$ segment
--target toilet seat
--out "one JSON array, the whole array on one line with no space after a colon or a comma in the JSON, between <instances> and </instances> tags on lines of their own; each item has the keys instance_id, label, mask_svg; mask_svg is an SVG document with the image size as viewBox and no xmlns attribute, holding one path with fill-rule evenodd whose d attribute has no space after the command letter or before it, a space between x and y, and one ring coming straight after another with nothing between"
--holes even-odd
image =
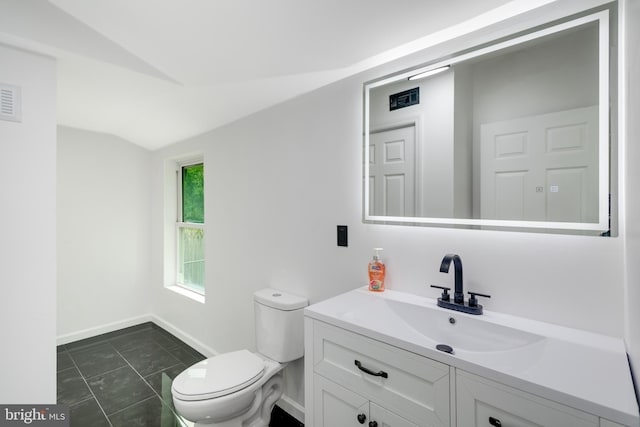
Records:
<instances>
[{"instance_id":1,"label":"toilet seat","mask_svg":"<svg viewBox=\"0 0 640 427\"><path fill-rule=\"evenodd\" d=\"M240 350L215 356L195 364L178 375L173 382L172 391L175 398L187 401L194 401L212 399L234 393L247 387L254 383L264 375L265 367L265 361L261 358L247 350Z\"/></svg>"}]
</instances>

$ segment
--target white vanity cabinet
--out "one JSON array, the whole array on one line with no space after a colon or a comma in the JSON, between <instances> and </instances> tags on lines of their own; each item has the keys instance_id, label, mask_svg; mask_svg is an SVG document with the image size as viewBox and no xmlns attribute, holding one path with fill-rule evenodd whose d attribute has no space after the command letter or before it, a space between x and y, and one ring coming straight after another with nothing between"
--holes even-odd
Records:
<instances>
[{"instance_id":1,"label":"white vanity cabinet","mask_svg":"<svg viewBox=\"0 0 640 427\"><path fill-rule=\"evenodd\" d=\"M306 427L513 427L547 426L552 427L624 427L618 424L600 417L480 376L452 366L312 318L305 318L305 335Z\"/></svg>"},{"instance_id":2,"label":"white vanity cabinet","mask_svg":"<svg viewBox=\"0 0 640 427\"><path fill-rule=\"evenodd\" d=\"M363 287L305 308L305 427L416 427L640 427L640 416L623 343L618 339L487 311L480 317L438 308L433 300L390 290L376 295ZM445 348L433 343L448 344ZM443 351L453 348L453 354Z\"/></svg>"},{"instance_id":3,"label":"white vanity cabinet","mask_svg":"<svg viewBox=\"0 0 640 427\"><path fill-rule=\"evenodd\" d=\"M307 417L307 425L318 427L357 426L363 425L371 427L450 426L450 366L322 322L306 319L306 373L311 376L312 387L308 388L314 396L309 396L313 406L312 417ZM313 425L308 421L313 418Z\"/></svg>"}]
</instances>

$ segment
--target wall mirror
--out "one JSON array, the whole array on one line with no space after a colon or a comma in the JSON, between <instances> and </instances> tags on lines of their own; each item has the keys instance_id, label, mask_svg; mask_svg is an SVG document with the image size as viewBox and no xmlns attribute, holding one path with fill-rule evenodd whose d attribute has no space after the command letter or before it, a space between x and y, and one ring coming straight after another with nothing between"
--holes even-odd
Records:
<instances>
[{"instance_id":1,"label":"wall mirror","mask_svg":"<svg viewBox=\"0 0 640 427\"><path fill-rule=\"evenodd\" d=\"M599 12L542 28L368 83L364 87L364 165L363 206L365 222L519 229L606 235L610 229L610 122L609 10Z\"/></svg>"}]
</instances>

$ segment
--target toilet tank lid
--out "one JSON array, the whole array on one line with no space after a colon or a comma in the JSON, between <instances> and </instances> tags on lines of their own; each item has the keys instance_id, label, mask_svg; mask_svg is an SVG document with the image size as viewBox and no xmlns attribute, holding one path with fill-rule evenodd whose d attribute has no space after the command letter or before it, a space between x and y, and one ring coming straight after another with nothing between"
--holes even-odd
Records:
<instances>
[{"instance_id":1,"label":"toilet tank lid","mask_svg":"<svg viewBox=\"0 0 640 427\"><path fill-rule=\"evenodd\" d=\"M254 294L254 300L263 305L282 310L289 311L303 308L308 305L308 299L306 298L280 291L276 289L268 288L257 290Z\"/></svg>"}]
</instances>

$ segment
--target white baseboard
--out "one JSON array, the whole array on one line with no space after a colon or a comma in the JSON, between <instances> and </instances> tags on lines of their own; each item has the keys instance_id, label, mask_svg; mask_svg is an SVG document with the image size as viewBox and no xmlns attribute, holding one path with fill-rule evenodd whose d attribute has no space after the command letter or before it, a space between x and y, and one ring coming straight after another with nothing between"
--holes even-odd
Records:
<instances>
[{"instance_id":1,"label":"white baseboard","mask_svg":"<svg viewBox=\"0 0 640 427\"><path fill-rule=\"evenodd\" d=\"M155 315L151 315L151 321L172 334L204 355L208 357L214 356L220 353L202 343L187 333L161 318Z\"/></svg>"},{"instance_id":2,"label":"white baseboard","mask_svg":"<svg viewBox=\"0 0 640 427\"><path fill-rule=\"evenodd\" d=\"M151 321L153 317L149 314L135 317L90 328L85 329L75 332L57 336L56 340L58 345L61 345L88 338L136 325Z\"/></svg>"},{"instance_id":3,"label":"white baseboard","mask_svg":"<svg viewBox=\"0 0 640 427\"><path fill-rule=\"evenodd\" d=\"M287 396L283 395L277 403L277 405L301 423L304 424L305 420L304 407Z\"/></svg>"}]
</instances>

